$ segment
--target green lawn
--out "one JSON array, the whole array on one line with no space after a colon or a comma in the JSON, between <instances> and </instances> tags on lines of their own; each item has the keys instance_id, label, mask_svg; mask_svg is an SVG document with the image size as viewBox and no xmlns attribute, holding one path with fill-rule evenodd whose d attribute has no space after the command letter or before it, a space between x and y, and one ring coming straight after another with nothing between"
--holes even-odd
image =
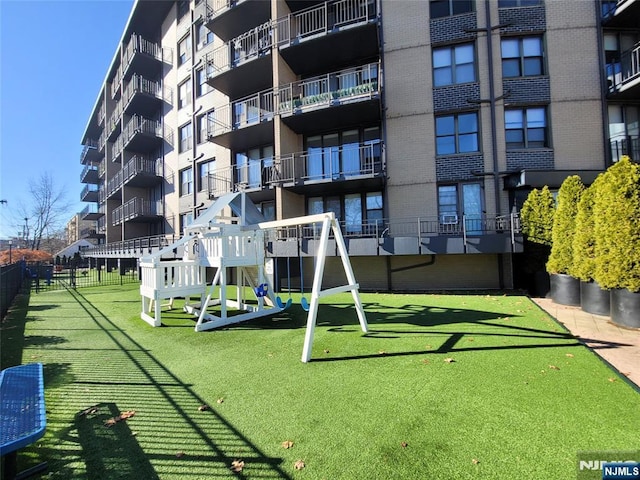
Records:
<instances>
[{"instance_id":1,"label":"green lawn","mask_svg":"<svg viewBox=\"0 0 640 480\"><path fill-rule=\"evenodd\" d=\"M43 459L49 461L48 479L134 479L289 478L322 479L576 479L576 454L586 450L637 450L640 443L640 394L526 297L499 295L422 295L362 294L370 328L368 335L361 332L348 294L329 297L320 308L311 364L300 363L306 314L297 304L280 315L215 331L194 333L194 321L178 308L163 314L164 328L152 328L139 318L140 299L136 285L126 285L32 294L26 320L22 362L44 362L48 426L44 439L25 450L29 455L23 466ZM136 411L134 416L105 428L104 422L124 411ZM239 474L228 469L234 460L245 461ZM293 465L300 459L306 466L299 471ZM285 441L293 442L292 448L282 448Z\"/></svg>"}]
</instances>

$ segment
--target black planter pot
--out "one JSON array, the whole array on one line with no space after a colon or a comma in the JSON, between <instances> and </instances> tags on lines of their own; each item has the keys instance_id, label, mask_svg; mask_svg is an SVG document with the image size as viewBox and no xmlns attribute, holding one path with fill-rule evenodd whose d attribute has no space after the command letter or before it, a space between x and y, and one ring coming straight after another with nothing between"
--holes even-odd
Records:
<instances>
[{"instance_id":1,"label":"black planter pot","mask_svg":"<svg viewBox=\"0 0 640 480\"><path fill-rule=\"evenodd\" d=\"M544 271L536 271L533 276L533 280L531 285L530 292L534 297L544 298L548 296L550 289L550 285L549 274Z\"/></svg>"},{"instance_id":2,"label":"black planter pot","mask_svg":"<svg viewBox=\"0 0 640 480\"><path fill-rule=\"evenodd\" d=\"M640 328L640 292L633 293L626 289L613 289L611 292L611 318L614 323L627 327Z\"/></svg>"},{"instance_id":3,"label":"black planter pot","mask_svg":"<svg viewBox=\"0 0 640 480\"><path fill-rule=\"evenodd\" d=\"M580 306L580 283L579 279L573 277L565 274L550 274L550 296L555 303L563 305L576 306Z\"/></svg>"},{"instance_id":4,"label":"black planter pot","mask_svg":"<svg viewBox=\"0 0 640 480\"><path fill-rule=\"evenodd\" d=\"M610 314L610 291L602 289L598 283L594 281L588 282L580 282L580 302L582 310L586 312L598 315L609 316Z\"/></svg>"}]
</instances>

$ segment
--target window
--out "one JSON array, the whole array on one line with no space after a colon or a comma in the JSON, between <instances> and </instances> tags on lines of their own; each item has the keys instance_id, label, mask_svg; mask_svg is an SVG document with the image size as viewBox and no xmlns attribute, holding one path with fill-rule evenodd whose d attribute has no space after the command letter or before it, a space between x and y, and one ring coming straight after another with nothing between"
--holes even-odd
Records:
<instances>
[{"instance_id":1,"label":"window","mask_svg":"<svg viewBox=\"0 0 640 480\"><path fill-rule=\"evenodd\" d=\"M519 7L532 6L536 6L541 4L541 0L499 0L498 4L499 8Z\"/></svg>"},{"instance_id":2,"label":"window","mask_svg":"<svg viewBox=\"0 0 640 480\"><path fill-rule=\"evenodd\" d=\"M193 222L193 213L187 213L183 214L180 214L180 232L183 233L185 228L186 227Z\"/></svg>"},{"instance_id":3,"label":"window","mask_svg":"<svg viewBox=\"0 0 640 480\"><path fill-rule=\"evenodd\" d=\"M209 65L205 69L205 67L201 68L196 71L196 77L197 81L196 88L196 96L200 97L212 90L212 89L207 82L207 77L212 76L213 70L213 65Z\"/></svg>"},{"instance_id":4,"label":"window","mask_svg":"<svg viewBox=\"0 0 640 480\"><path fill-rule=\"evenodd\" d=\"M465 83L475 81L474 48L472 44L467 44L451 47L437 48L433 50L433 61L434 83L436 87L445 85Z\"/></svg>"},{"instance_id":5,"label":"window","mask_svg":"<svg viewBox=\"0 0 640 480\"><path fill-rule=\"evenodd\" d=\"M180 171L180 192L179 192L181 196L187 195L193 193L193 171L191 167Z\"/></svg>"},{"instance_id":6,"label":"window","mask_svg":"<svg viewBox=\"0 0 640 480\"><path fill-rule=\"evenodd\" d=\"M506 145L507 149L530 148L548 147L546 112L544 107L535 107L533 108L505 110L505 129Z\"/></svg>"},{"instance_id":7,"label":"window","mask_svg":"<svg viewBox=\"0 0 640 480\"><path fill-rule=\"evenodd\" d=\"M444 185L438 187L438 202L439 222L442 224L446 224L457 223L458 205L458 194L456 185Z\"/></svg>"},{"instance_id":8,"label":"window","mask_svg":"<svg viewBox=\"0 0 640 480\"><path fill-rule=\"evenodd\" d=\"M179 41L178 46L178 67L184 64L190 59L191 53L191 38L189 34Z\"/></svg>"},{"instance_id":9,"label":"window","mask_svg":"<svg viewBox=\"0 0 640 480\"><path fill-rule=\"evenodd\" d=\"M178 88L178 109L183 108L191 103L191 81L189 78L188 80L180 84Z\"/></svg>"},{"instance_id":10,"label":"window","mask_svg":"<svg viewBox=\"0 0 640 480\"><path fill-rule=\"evenodd\" d=\"M179 153L183 153L192 148L193 146L192 140L193 138L193 130L192 125L193 124L189 123L179 128Z\"/></svg>"},{"instance_id":11,"label":"window","mask_svg":"<svg viewBox=\"0 0 640 480\"><path fill-rule=\"evenodd\" d=\"M543 57L542 38L538 37L524 37L522 38L506 38L501 40L501 48L503 77L507 78L512 77L543 75Z\"/></svg>"},{"instance_id":12,"label":"window","mask_svg":"<svg viewBox=\"0 0 640 480\"><path fill-rule=\"evenodd\" d=\"M483 228L483 212L482 185L479 183L459 183L461 184L443 185L438 185L438 221L441 233L460 233L462 226L468 235L473 235L482 234Z\"/></svg>"},{"instance_id":13,"label":"window","mask_svg":"<svg viewBox=\"0 0 640 480\"><path fill-rule=\"evenodd\" d=\"M208 180L209 174L213 174L215 172L216 166L215 160L208 160L198 164L198 191L203 191L208 189Z\"/></svg>"},{"instance_id":14,"label":"window","mask_svg":"<svg viewBox=\"0 0 640 480\"><path fill-rule=\"evenodd\" d=\"M189 0L179 0L177 3L177 16L178 22L180 22L184 16L188 14L189 12Z\"/></svg>"},{"instance_id":15,"label":"window","mask_svg":"<svg viewBox=\"0 0 640 480\"><path fill-rule=\"evenodd\" d=\"M376 227L380 228L383 216L383 201L382 192L368 192L364 193L357 193L347 194L340 196L326 196L308 197L307 202L307 212L309 215L327 212L334 212L338 221L343 225L343 229L346 234L358 235L365 234L372 234L376 232Z\"/></svg>"},{"instance_id":16,"label":"window","mask_svg":"<svg viewBox=\"0 0 640 480\"><path fill-rule=\"evenodd\" d=\"M197 122L198 143L205 143L208 139L208 126L210 122L213 122L214 116L214 111L212 110L208 112L197 117Z\"/></svg>"},{"instance_id":17,"label":"window","mask_svg":"<svg viewBox=\"0 0 640 480\"><path fill-rule=\"evenodd\" d=\"M250 150L236 153L236 168L237 174L236 182L244 184L248 188L260 188L271 179L269 177L273 163L274 149L272 145L262 147L249 149Z\"/></svg>"},{"instance_id":18,"label":"window","mask_svg":"<svg viewBox=\"0 0 640 480\"><path fill-rule=\"evenodd\" d=\"M478 142L478 117L476 112L462 114L442 116L436 118L436 151L437 155L444 155L458 153L475 152L479 151Z\"/></svg>"},{"instance_id":19,"label":"window","mask_svg":"<svg viewBox=\"0 0 640 480\"><path fill-rule=\"evenodd\" d=\"M196 28L196 50L200 50L205 46L213 42L213 34L201 21Z\"/></svg>"},{"instance_id":20,"label":"window","mask_svg":"<svg viewBox=\"0 0 640 480\"><path fill-rule=\"evenodd\" d=\"M430 0L430 18L436 18L443 17L465 13L474 11L474 0Z\"/></svg>"}]
</instances>

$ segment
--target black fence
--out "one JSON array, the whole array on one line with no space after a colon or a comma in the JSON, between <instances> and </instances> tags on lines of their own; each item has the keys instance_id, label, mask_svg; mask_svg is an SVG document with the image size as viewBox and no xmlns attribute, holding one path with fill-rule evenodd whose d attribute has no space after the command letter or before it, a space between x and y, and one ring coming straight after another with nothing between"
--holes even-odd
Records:
<instances>
[{"instance_id":1,"label":"black fence","mask_svg":"<svg viewBox=\"0 0 640 480\"><path fill-rule=\"evenodd\" d=\"M4 317L13 301L20 289L24 278L24 266L21 262L0 266L0 318L4 318Z\"/></svg>"}]
</instances>

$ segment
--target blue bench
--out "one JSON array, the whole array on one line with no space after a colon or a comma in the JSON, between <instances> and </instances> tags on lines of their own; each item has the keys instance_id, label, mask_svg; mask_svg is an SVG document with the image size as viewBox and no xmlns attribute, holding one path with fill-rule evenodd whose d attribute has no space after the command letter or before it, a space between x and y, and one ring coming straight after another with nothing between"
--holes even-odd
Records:
<instances>
[{"instance_id":1,"label":"blue bench","mask_svg":"<svg viewBox=\"0 0 640 480\"><path fill-rule=\"evenodd\" d=\"M44 435L46 426L46 415L44 397L43 365L39 362L8 368L0 372L0 455L5 457L4 479L25 478L45 469L47 464L41 464L17 475L16 468L17 450L33 443Z\"/></svg>"}]
</instances>

